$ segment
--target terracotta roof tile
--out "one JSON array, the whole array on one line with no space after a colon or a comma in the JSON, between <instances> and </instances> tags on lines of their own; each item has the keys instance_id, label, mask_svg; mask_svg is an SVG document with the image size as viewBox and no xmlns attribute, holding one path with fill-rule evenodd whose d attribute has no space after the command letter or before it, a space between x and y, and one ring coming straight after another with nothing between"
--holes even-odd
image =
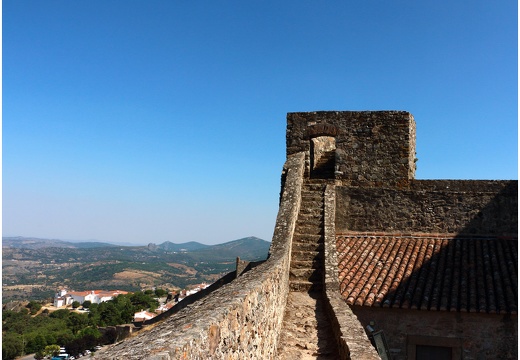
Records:
<instances>
[{"instance_id":1,"label":"terracotta roof tile","mask_svg":"<svg viewBox=\"0 0 520 360\"><path fill-rule=\"evenodd\" d=\"M340 290L347 303L354 305L433 310L499 313L517 313L517 239L513 238L432 234L385 234L353 233L337 236L337 243Z\"/></svg>"}]
</instances>

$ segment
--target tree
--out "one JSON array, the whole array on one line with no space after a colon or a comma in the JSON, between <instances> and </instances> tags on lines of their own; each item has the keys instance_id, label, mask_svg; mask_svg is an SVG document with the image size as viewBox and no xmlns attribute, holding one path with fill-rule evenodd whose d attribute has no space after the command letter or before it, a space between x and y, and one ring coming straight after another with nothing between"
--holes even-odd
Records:
<instances>
[{"instance_id":1,"label":"tree","mask_svg":"<svg viewBox=\"0 0 520 360\"><path fill-rule=\"evenodd\" d=\"M58 345L47 345L42 352L44 356L48 356L53 357L59 355L60 351L60 346Z\"/></svg>"},{"instance_id":2,"label":"tree","mask_svg":"<svg viewBox=\"0 0 520 360\"><path fill-rule=\"evenodd\" d=\"M23 347L23 343L22 336L18 334L11 332L5 332L2 336L2 359L6 359L8 360L16 358L18 356L22 355Z\"/></svg>"},{"instance_id":3,"label":"tree","mask_svg":"<svg viewBox=\"0 0 520 360\"><path fill-rule=\"evenodd\" d=\"M89 300L85 300L82 305L84 309L85 308L89 308L91 306L92 302Z\"/></svg>"},{"instance_id":4,"label":"tree","mask_svg":"<svg viewBox=\"0 0 520 360\"><path fill-rule=\"evenodd\" d=\"M29 312L33 315L37 313L42 307L42 304L36 301L32 300L25 306L31 311Z\"/></svg>"},{"instance_id":5,"label":"tree","mask_svg":"<svg viewBox=\"0 0 520 360\"><path fill-rule=\"evenodd\" d=\"M153 311L157 308L158 304L157 300L156 300L152 297L141 292L137 292L130 295L130 300L137 310L148 309L150 309L150 311Z\"/></svg>"},{"instance_id":6,"label":"tree","mask_svg":"<svg viewBox=\"0 0 520 360\"><path fill-rule=\"evenodd\" d=\"M88 317L84 314L79 314L75 312L71 312L68 317L67 322L67 327L71 329L73 334L77 334L81 329L85 328L88 324Z\"/></svg>"},{"instance_id":7,"label":"tree","mask_svg":"<svg viewBox=\"0 0 520 360\"><path fill-rule=\"evenodd\" d=\"M73 309L76 309L81 305L79 301L73 301L72 306Z\"/></svg>"},{"instance_id":8,"label":"tree","mask_svg":"<svg viewBox=\"0 0 520 360\"><path fill-rule=\"evenodd\" d=\"M71 339L69 342L65 343L65 348L66 346L67 351L70 355L77 356L78 354L83 352L86 348L82 338L78 339Z\"/></svg>"},{"instance_id":9,"label":"tree","mask_svg":"<svg viewBox=\"0 0 520 360\"><path fill-rule=\"evenodd\" d=\"M45 337L47 344L57 344L58 342L57 343L56 333L53 331L49 331L45 333Z\"/></svg>"},{"instance_id":10,"label":"tree","mask_svg":"<svg viewBox=\"0 0 520 360\"><path fill-rule=\"evenodd\" d=\"M113 301L104 302L99 305L99 326L109 326L118 325L123 323L119 312Z\"/></svg>"},{"instance_id":11,"label":"tree","mask_svg":"<svg viewBox=\"0 0 520 360\"><path fill-rule=\"evenodd\" d=\"M60 309L51 313L49 316L53 318L66 319L67 319L70 312L68 309Z\"/></svg>"},{"instance_id":12,"label":"tree","mask_svg":"<svg viewBox=\"0 0 520 360\"><path fill-rule=\"evenodd\" d=\"M87 349L93 348L101 342L101 333L95 328L87 327L78 332L76 338L66 343L65 345L68 353L75 356Z\"/></svg>"},{"instance_id":13,"label":"tree","mask_svg":"<svg viewBox=\"0 0 520 360\"><path fill-rule=\"evenodd\" d=\"M99 305L100 304L94 303L90 305L89 310L88 317L90 325L95 326L101 326L100 323Z\"/></svg>"},{"instance_id":14,"label":"tree","mask_svg":"<svg viewBox=\"0 0 520 360\"><path fill-rule=\"evenodd\" d=\"M97 339L101 337L102 335L100 331L96 328L90 327L85 327L87 328L83 328L78 334L78 338L79 337L91 336Z\"/></svg>"},{"instance_id":15,"label":"tree","mask_svg":"<svg viewBox=\"0 0 520 360\"><path fill-rule=\"evenodd\" d=\"M69 329L65 329L67 330L60 333L58 333L56 337L57 341L55 341L59 344L66 344L74 339L73 335L71 334Z\"/></svg>"},{"instance_id":16,"label":"tree","mask_svg":"<svg viewBox=\"0 0 520 360\"><path fill-rule=\"evenodd\" d=\"M27 325L31 320L31 316L27 314L27 309L21 309L24 311L17 312L9 310L3 311L2 315L3 323L3 331L10 331L15 333L22 334L26 331Z\"/></svg>"},{"instance_id":17,"label":"tree","mask_svg":"<svg viewBox=\"0 0 520 360\"><path fill-rule=\"evenodd\" d=\"M29 337L25 351L27 353L34 353L42 350L47 346L47 342L45 338L45 335L41 332L37 332L35 333L31 333L27 336Z\"/></svg>"},{"instance_id":18,"label":"tree","mask_svg":"<svg viewBox=\"0 0 520 360\"><path fill-rule=\"evenodd\" d=\"M112 300L114 303L119 312L121 319L122 323L130 323L133 319L134 315L137 310L135 305L133 304L128 296L117 296L116 298Z\"/></svg>"},{"instance_id":19,"label":"tree","mask_svg":"<svg viewBox=\"0 0 520 360\"><path fill-rule=\"evenodd\" d=\"M85 345L85 349L90 349L95 347L98 343L98 338L95 337L95 336L88 334L84 336L83 335L82 340Z\"/></svg>"},{"instance_id":20,"label":"tree","mask_svg":"<svg viewBox=\"0 0 520 360\"><path fill-rule=\"evenodd\" d=\"M168 291L167 291L163 289L159 288L155 290L155 295L160 298L161 297L162 297L168 294Z\"/></svg>"}]
</instances>

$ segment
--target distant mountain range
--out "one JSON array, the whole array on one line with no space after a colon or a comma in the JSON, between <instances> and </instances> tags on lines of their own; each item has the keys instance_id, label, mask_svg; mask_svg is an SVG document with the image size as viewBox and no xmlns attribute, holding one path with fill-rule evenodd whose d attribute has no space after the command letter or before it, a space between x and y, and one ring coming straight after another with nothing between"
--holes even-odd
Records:
<instances>
[{"instance_id":1,"label":"distant mountain range","mask_svg":"<svg viewBox=\"0 0 520 360\"><path fill-rule=\"evenodd\" d=\"M271 243L255 237L249 237L240 239L199 249L191 254L195 259L198 254L200 260L214 256L217 254L221 254L223 260L223 256L228 256L233 254L234 258L239 257L243 259L259 260L260 258L258 254L266 253L269 249Z\"/></svg>"},{"instance_id":2,"label":"distant mountain range","mask_svg":"<svg viewBox=\"0 0 520 360\"><path fill-rule=\"evenodd\" d=\"M63 240L53 239L48 239L29 237L24 237L19 236L15 237L2 237L2 247L20 248L31 249L37 249L50 247L71 248L93 248L100 247L117 246L117 245L106 243L105 242L91 241L75 242Z\"/></svg>"},{"instance_id":3,"label":"distant mountain range","mask_svg":"<svg viewBox=\"0 0 520 360\"><path fill-rule=\"evenodd\" d=\"M166 241L159 245L157 245L157 247L163 250L168 251L181 252L194 251L210 247L209 245L205 245L197 242L188 242L179 244L173 243L169 241ZM155 244L149 244L148 247L152 246Z\"/></svg>"},{"instance_id":4,"label":"distant mountain range","mask_svg":"<svg viewBox=\"0 0 520 360\"><path fill-rule=\"evenodd\" d=\"M153 243L143 246L124 246L95 241L80 242L24 237L4 237L2 244L2 278L3 300L31 298L36 299L51 296L58 287L65 286L78 290L95 288L118 289L132 291L151 287L180 288L203 282L211 283L235 268L237 257L249 261L266 260L271 243L256 237L248 237L215 245L207 245L196 242L189 242L178 244L167 241L157 245Z\"/></svg>"},{"instance_id":5,"label":"distant mountain range","mask_svg":"<svg viewBox=\"0 0 520 360\"><path fill-rule=\"evenodd\" d=\"M67 240L51 239L18 236L16 237L2 237L2 247L18 248L22 249L37 249L53 247L82 249L106 247L119 247L123 246L138 247L146 247L143 245L123 245L97 241L83 241L79 242ZM164 242L158 245L151 243L148 246L149 249L160 249L165 251L182 252L187 252L204 250L211 251L210 249L214 248L218 250L236 248L237 252L243 249L262 249L269 246L270 242L252 236L216 245L207 245L194 241L177 244L169 241Z\"/></svg>"}]
</instances>

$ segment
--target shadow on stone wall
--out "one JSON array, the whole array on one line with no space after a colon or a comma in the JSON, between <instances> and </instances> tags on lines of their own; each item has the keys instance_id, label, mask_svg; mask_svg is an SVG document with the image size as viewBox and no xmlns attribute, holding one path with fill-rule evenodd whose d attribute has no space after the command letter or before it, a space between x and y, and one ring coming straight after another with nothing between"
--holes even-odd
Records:
<instances>
[{"instance_id":1,"label":"shadow on stone wall","mask_svg":"<svg viewBox=\"0 0 520 360\"><path fill-rule=\"evenodd\" d=\"M489 220L503 209L504 198L518 197L517 182L511 182L485 206L477 212L476 216L457 234L442 244L439 250L429 256L427 252L417 254L416 263L422 260L419 267L415 266L413 271L401 281L396 290L388 292L382 305L390 303L390 307L409 308L417 308L433 310L464 311L464 310L480 312L515 313L517 309L516 303L517 285L516 279L517 261L517 237L513 235L518 232L517 221L511 223L509 229L502 229L502 233L497 233L493 226L495 222Z\"/></svg>"},{"instance_id":2,"label":"shadow on stone wall","mask_svg":"<svg viewBox=\"0 0 520 360\"><path fill-rule=\"evenodd\" d=\"M367 284L380 287L376 294L370 299L371 289L360 290L352 308L365 328L371 323L370 308L378 308L401 309L432 312L439 311L437 316L446 315L455 313L459 336L466 339L465 331L475 331L470 324L463 325L461 315L481 313L488 317L497 316L494 321L498 324L490 338L488 329L485 341L493 342L494 349L486 350L488 354L492 353L499 358L510 358L511 354L517 354L517 283L518 243L516 235L518 231L517 214L518 185L516 181L512 181L481 209L470 209L476 214L457 234L431 234L421 229L413 229L421 235L383 233L376 235L389 238L387 247L400 242L399 249L378 251L371 249L375 254L372 259L365 258L370 264L371 270L366 270ZM453 328L445 327L444 332L437 329L423 328L421 333L425 335L434 333L435 336L454 336ZM386 280L382 275L387 269L386 277L392 274L393 278L388 290L380 285ZM501 217L509 219L509 228L504 228L504 220L500 222ZM478 343L477 339L473 337L465 346L471 342ZM421 325L415 324L415 331L419 331ZM384 266L387 262L392 265L388 268ZM420 313L415 313L414 317L421 317ZM482 334L486 334L486 329L482 329ZM386 334L390 339L393 334ZM505 211L513 213L500 214ZM464 349L470 352L475 349Z\"/></svg>"}]
</instances>

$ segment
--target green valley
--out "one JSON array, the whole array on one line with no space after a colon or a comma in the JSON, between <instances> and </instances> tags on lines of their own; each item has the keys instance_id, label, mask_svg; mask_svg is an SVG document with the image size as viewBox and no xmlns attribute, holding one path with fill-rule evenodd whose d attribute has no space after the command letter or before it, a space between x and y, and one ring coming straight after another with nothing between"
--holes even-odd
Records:
<instances>
[{"instance_id":1,"label":"green valley","mask_svg":"<svg viewBox=\"0 0 520 360\"><path fill-rule=\"evenodd\" d=\"M12 238L4 237L2 247L2 277L3 303L14 300L44 300L52 297L57 289L61 287L78 290L105 289L115 289L134 291L155 287L170 289L177 289L204 282L211 283L227 273L234 270L237 257L250 261L265 260L271 243L255 237L248 237L216 245L206 245L192 242L181 244L166 242L158 245L151 243L147 246L123 246L97 242L90 242L77 243L64 241L16 237Z\"/></svg>"}]
</instances>

